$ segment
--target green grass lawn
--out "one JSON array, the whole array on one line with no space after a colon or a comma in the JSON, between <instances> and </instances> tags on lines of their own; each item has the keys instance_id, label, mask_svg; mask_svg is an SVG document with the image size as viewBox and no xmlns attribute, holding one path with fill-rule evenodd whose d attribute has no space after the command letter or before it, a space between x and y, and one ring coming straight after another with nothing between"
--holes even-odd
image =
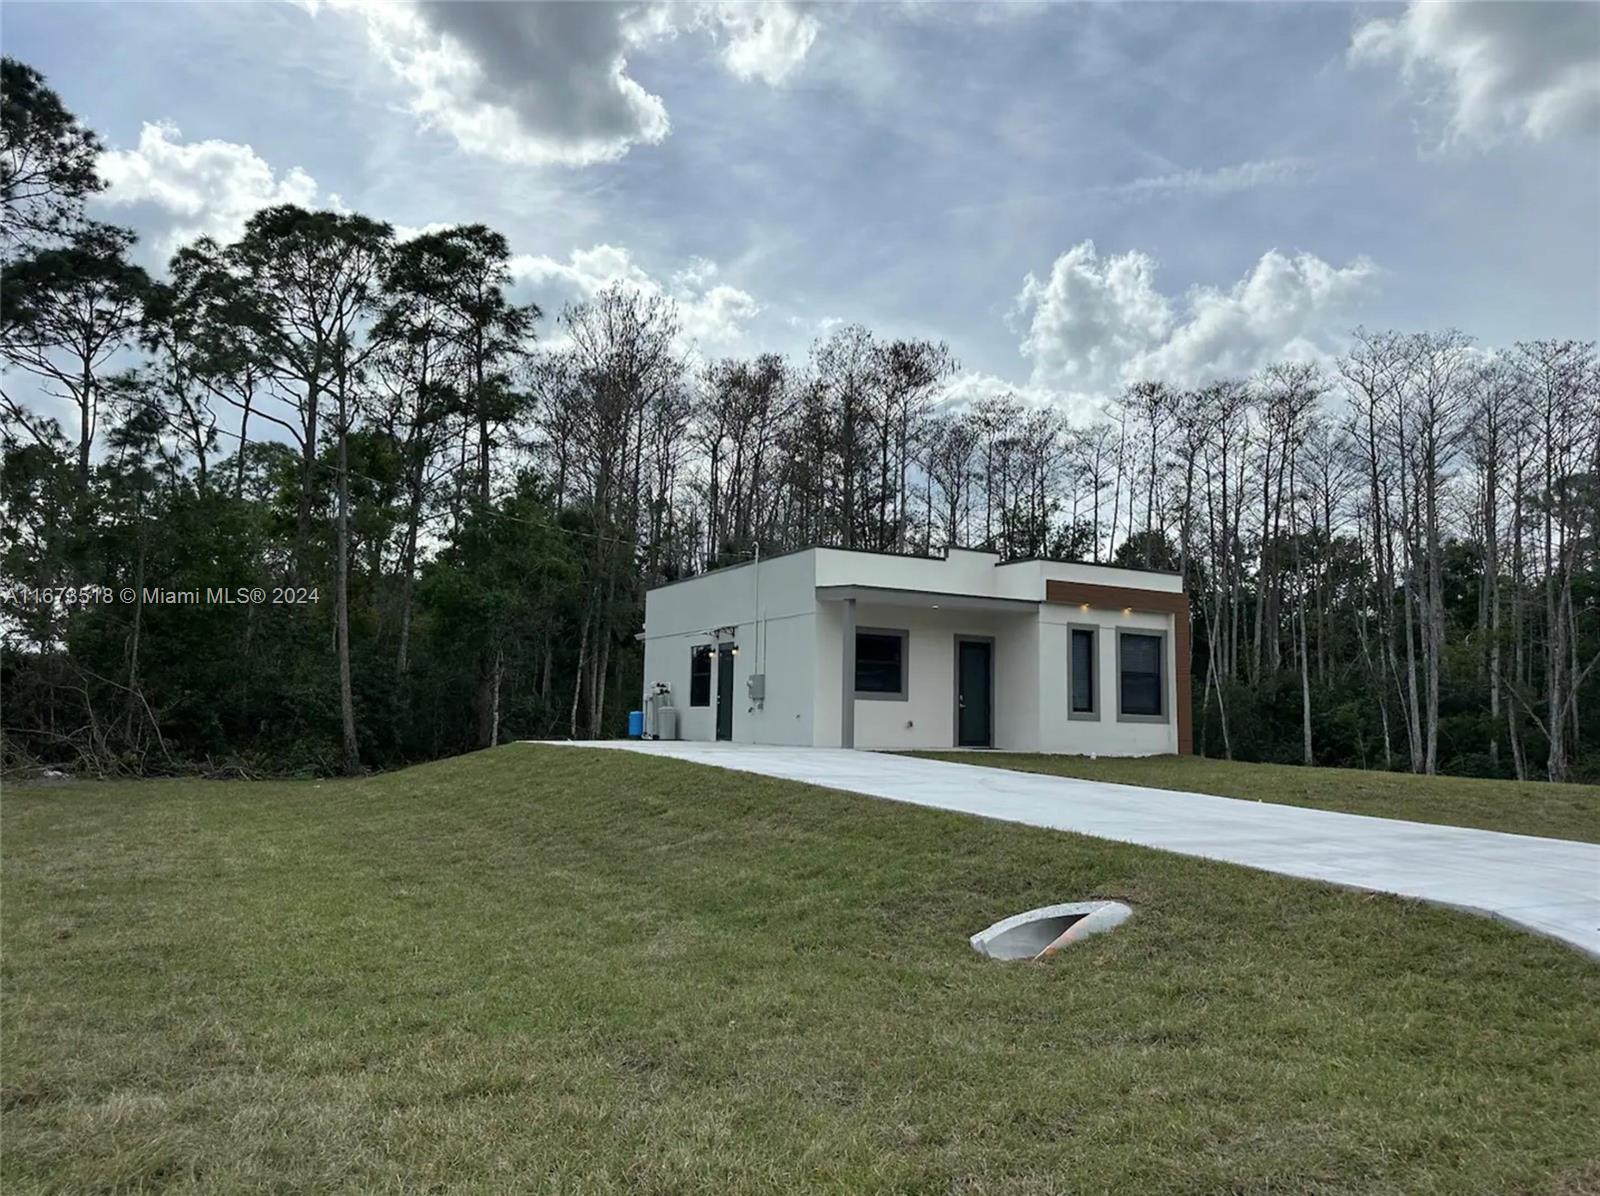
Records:
<instances>
[{"instance_id":1,"label":"green grass lawn","mask_svg":"<svg viewBox=\"0 0 1600 1196\"><path fill-rule=\"evenodd\" d=\"M1600 843L1600 786L1415 775L1401 773L1234 762L1190 756L1127 758L993 752L911 752L929 758L1077 778L1196 792L1361 814Z\"/></svg>"},{"instance_id":2,"label":"green grass lawn","mask_svg":"<svg viewBox=\"0 0 1600 1196\"><path fill-rule=\"evenodd\" d=\"M619 752L514 745L393 775L348 782L160 782L8 788L3 803L4 1026L0 1185L7 1192L463 1191L700 1192L1589 1192L1600 1190L1600 967L1560 945L1468 914L1126 846ZM1044 964L1000 964L974 955L966 937L1001 916L1049 901L1099 897L1130 901L1135 919Z\"/></svg>"}]
</instances>

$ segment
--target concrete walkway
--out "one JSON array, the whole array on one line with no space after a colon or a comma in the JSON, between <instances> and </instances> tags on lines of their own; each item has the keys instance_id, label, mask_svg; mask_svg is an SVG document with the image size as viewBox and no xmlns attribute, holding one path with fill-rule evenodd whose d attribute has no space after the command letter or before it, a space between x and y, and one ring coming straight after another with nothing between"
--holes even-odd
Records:
<instances>
[{"instance_id":1,"label":"concrete walkway","mask_svg":"<svg viewBox=\"0 0 1600 1196\"><path fill-rule=\"evenodd\" d=\"M1189 793L1080 780L861 751L694 742L606 741L572 745L634 751L936 808L1137 844L1336 884L1418 898L1487 915L1560 940L1600 960L1600 845L1371 817Z\"/></svg>"}]
</instances>

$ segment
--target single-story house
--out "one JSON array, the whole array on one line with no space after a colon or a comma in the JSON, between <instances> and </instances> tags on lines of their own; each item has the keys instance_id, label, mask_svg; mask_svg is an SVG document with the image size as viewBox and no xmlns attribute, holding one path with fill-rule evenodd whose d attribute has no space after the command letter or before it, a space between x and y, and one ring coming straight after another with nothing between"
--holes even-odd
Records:
<instances>
[{"instance_id":1,"label":"single-story house","mask_svg":"<svg viewBox=\"0 0 1600 1196\"><path fill-rule=\"evenodd\" d=\"M762 744L889 749L977 747L1032 751L1134 755L1192 752L1188 606L1177 573L1035 559L1002 561L995 553L953 548L939 558L817 547L750 561L656 587L647 593L643 633L645 694L674 706L678 738Z\"/></svg>"}]
</instances>

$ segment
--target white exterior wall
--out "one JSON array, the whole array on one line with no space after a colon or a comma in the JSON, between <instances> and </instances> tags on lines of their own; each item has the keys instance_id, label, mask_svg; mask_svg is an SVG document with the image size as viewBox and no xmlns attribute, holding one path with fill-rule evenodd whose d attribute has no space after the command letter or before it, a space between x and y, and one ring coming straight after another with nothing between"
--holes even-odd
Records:
<instances>
[{"instance_id":1,"label":"white exterior wall","mask_svg":"<svg viewBox=\"0 0 1600 1196\"><path fill-rule=\"evenodd\" d=\"M814 747L841 747L841 687L843 604L836 602L818 602L814 623L815 648L811 666L813 685L813 713Z\"/></svg>"},{"instance_id":2,"label":"white exterior wall","mask_svg":"<svg viewBox=\"0 0 1600 1196\"><path fill-rule=\"evenodd\" d=\"M644 665L645 693L661 680L671 687L682 739L714 740L716 721L716 660L713 656L710 706L689 707L691 646L714 644L713 628L735 627L733 739L741 742L838 747L841 733L843 603L816 599L816 587L844 585L1039 601L1037 612L965 611L858 601L856 626L908 631L906 700L855 698L855 743L864 749L950 748L955 740L955 636L985 636L994 639L994 746L1006 750L1138 755L1177 751L1175 634L1171 615L1092 609L1042 602L1048 579L1179 592L1180 578L1088 565L1022 561L997 567L995 555L954 549L947 560L901 557L834 549L814 549L744 565L656 589L647 594ZM1167 722L1123 723L1116 718L1118 628L1167 631ZM1068 719L1068 626L1087 623L1098 626L1100 720ZM759 669L766 677L766 701L759 709L748 698L747 679Z\"/></svg>"},{"instance_id":3,"label":"white exterior wall","mask_svg":"<svg viewBox=\"0 0 1600 1196\"><path fill-rule=\"evenodd\" d=\"M907 631L906 699L855 698L855 745L860 748L901 750L952 747L955 739L955 645L957 635L993 638L994 686L992 716L997 747L1022 747L1037 743L1037 704L1029 690L1037 690L1037 668L1032 646L1036 641L1037 621L1032 613L1005 614L971 611L947 611L859 602L856 614L857 630L882 629ZM839 746L843 681L842 632L844 613L842 602L830 601L819 604L815 729L817 746Z\"/></svg>"},{"instance_id":4,"label":"white exterior wall","mask_svg":"<svg viewBox=\"0 0 1600 1196\"><path fill-rule=\"evenodd\" d=\"M1040 612L1040 640L1041 696L1040 751L1125 756L1177 753L1175 636L1172 616L1154 612L1091 609L1046 602ZM1119 722L1117 715L1118 684L1117 629L1166 631L1165 686L1166 723ZM1094 625L1097 629L1098 720L1070 719L1069 683L1070 625Z\"/></svg>"},{"instance_id":5,"label":"white exterior wall","mask_svg":"<svg viewBox=\"0 0 1600 1196\"><path fill-rule=\"evenodd\" d=\"M814 549L817 586L857 585L939 593L1038 600L1043 595L1037 572L1017 572L1019 566L996 567L997 554L953 548L947 559L896 556L877 553L827 548Z\"/></svg>"},{"instance_id":6,"label":"white exterior wall","mask_svg":"<svg viewBox=\"0 0 1600 1196\"><path fill-rule=\"evenodd\" d=\"M1040 649L1040 620L1036 614L1030 613L1005 620L1003 633L997 636L995 647L995 724L994 747L1005 750L1024 751L1040 751L1041 672Z\"/></svg>"},{"instance_id":7,"label":"white exterior wall","mask_svg":"<svg viewBox=\"0 0 1600 1196\"><path fill-rule=\"evenodd\" d=\"M650 591L646 597L644 671L644 693L648 694L656 682L667 682L679 713L679 736L690 741L715 739L717 689L716 658L712 661L710 706L689 707L691 647L714 644L713 629L732 625L739 651L734 659L733 730L735 742L806 745L812 742L814 628L816 606L811 552L786 555L760 564L719 571ZM758 667L766 674L766 699L760 710L749 700L747 682Z\"/></svg>"},{"instance_id":8,"label":"white exterior wall","mask_svg":"<svg viewBox=\"0 0 1600 1196\"><path fill-rule=\"evenodd\" d=\"M765 675L765 702L758 708L749 699L747 690L736 666L734 741L773 744L812 745L814 737L813 667L817 615L810 613L778 619L769 617L765 625L765 642L760 663ZM735 665L746 662L742 652ZM755 661L753 657L749 665L753 672Z\"/></svg>"}]
</instances>

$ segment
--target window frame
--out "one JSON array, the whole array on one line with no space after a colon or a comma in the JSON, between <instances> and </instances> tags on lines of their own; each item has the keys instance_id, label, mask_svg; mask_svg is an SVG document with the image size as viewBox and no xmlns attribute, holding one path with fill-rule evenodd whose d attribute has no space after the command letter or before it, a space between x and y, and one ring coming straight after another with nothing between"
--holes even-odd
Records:
<instances>
[{"instance_id":1,"label":"window frame","mask_svg":"<svg viewBox=\"0 0 1600 1196\"><path fill-rule=\"evenodd\" d=\"M1172 721L1172 701L1168 693L1171 665L1169 630L1162 628L1124 627L1117 627L1116 685L1118 721L1123 723L1168 724ZM1123 710L1123 691L1122 640L1128 636L1142 636L1156 639L1159 643L1158 676L1158 696L1161 714L1128 713Z\"/></svg>"},{"instance_id":2,"label":"window frame","mask_svg":"<svg viewBox=\"0 0 1600 1196\"><path fill-rule=\"evenodd\" d=\"M855 628L856 639L854 656L856 675L851 678L853 697L858 700L896 701L909 701L909 629L859 626ZM900 642L900 665L899 690L895 692L883 691L862 691L857 685L861 660L859 639L863 634L898 638Z\"/></svg>"},{"instance_id":3,"label":"window frame","mask_svg":"<svg viewBox=\"0 0 1600 1196\"><path fill-rule=\"evenodd\" d=\"M1099 644L1100 624L1070 623L1068 629L1067 676L1067 707L1069 721L1100 721L1102 708L1101 688L1099 675L1101 671ZM1073 644L1075 635L1080 632L1087 633L1090 638L1090 709L1082 711L1074 708Z\"/></svg>"},{"instance_id":4,"label":"window frame","mask_svg":"<svg viewBox=\"0 0 1600 1196\"><path fill-rule=\"evenodd\" d=\"M692 709L709 709L712 705L713 679L713 665L716 652L716 644L695 644L690 646L691 657L688 692L688 707ZM705 663L705 695L702 701L695 701L696 665L703 659Z\"/></svg>"}]
</instances>

